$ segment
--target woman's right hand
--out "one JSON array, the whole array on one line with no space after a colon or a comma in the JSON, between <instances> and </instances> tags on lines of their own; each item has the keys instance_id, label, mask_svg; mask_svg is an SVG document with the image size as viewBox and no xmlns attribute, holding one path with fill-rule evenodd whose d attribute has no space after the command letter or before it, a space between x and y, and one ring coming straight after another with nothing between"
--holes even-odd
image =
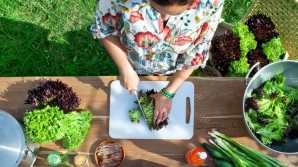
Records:
<instances>
[{"instance_id":1,"label":"woman's right hand","mask_svg":"<svg viewBox=\"0 0 298 167\"><path fill-rule=\"evenodd\" d=\"M131 68L130 68L120 71L120 82L123 87L127 89L130 93L130 94L134 94L138 87L139 81L139 77L136 72L136 71Z\"/></svg>"}]
</instances>

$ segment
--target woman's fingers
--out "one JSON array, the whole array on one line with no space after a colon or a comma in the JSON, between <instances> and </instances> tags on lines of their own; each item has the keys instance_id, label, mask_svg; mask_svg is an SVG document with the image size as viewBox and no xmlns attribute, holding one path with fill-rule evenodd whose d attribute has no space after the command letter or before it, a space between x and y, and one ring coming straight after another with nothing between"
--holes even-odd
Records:
<instances>
[{"instance_id":1,"label":"woman's fingers","mask_svg":"<svg viewBox=\"0 0 298 167\"><path fill-rule=\"evenodd\" d=\"M155 102L154 119L155 123L160 123L160 122L165 120L170 112L172 103L172 99L170 99L164 96L161 93L151 94L151 98L154 98Z\"/></svg>"},{"instance_id":2,"label":"woman's fingers","mask_svg":"<svg viewBox=\"0 0 298 167\"><path fill-rule=\"evenodd\" d=\"M130 94L133 95L134 94L136 90L132 89L134 90L129 90Z\"/></svg>"},{"instance_id":3,"label":"woman's fingers","mask_svg":"<svg viewBox=\"0 0 298 167\"><path fill-rule=\"evenodd\" d=\"M156 117L155 122L158 124L166 119L168 115L167 111L163 110L165 111L159 112L158 110L155 114Z\"/></svg>"}]
</instances>

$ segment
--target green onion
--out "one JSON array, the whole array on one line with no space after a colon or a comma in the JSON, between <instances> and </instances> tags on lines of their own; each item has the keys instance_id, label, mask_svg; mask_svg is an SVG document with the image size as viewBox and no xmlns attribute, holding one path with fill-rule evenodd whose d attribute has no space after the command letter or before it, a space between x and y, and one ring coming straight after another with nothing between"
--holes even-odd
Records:
<instances>
[{"instance_id":1,"label":"green onion","mask_svg":"<svg viewBox=\"0 0 298 167\"><path fill-rule=\"evenodd\" d=\"M208 133L210 136L214 138L214 141L210 139L209 140L209 141L214 147L222 152L231 159L235 166L240 167L287 167L287 165L286 165L275 158L271 157L267 155L252 149L237 142L223 134L213 129L212 131Z\"/></svg>"}]
</instances>

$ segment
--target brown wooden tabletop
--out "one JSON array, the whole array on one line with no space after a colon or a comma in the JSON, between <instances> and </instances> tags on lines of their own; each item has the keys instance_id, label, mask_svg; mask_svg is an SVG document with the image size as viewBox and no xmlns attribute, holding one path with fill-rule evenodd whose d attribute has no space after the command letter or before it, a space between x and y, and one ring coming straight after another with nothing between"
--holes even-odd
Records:
<instances>
[{"instance_id":1,"label":"brown wooden tabletop","mask_svg":"<svg viewBox=\"0 0 298 167\"><path fill-rule=\"evenodd\" d=\"M210 138L207 132L214 128L241 143L245 145L277 158L290 166L298 166L298 157L295 155L278 154L262 147L253 139L249 135L242 118L242 100L245 89L244 80L243 78L199 77L187 79L195 84L195 115L194 136L189 140L126 139L114 139L123 145L126 153L126 157L123 166L132 167L137 167L146 166L150 167L161 166L186 166L184 159L185 152L193 145L200 146ZM96 76L92 77L0 77L0 109L8 112L21 121L25 111L31 109L31 106L23 104L27 97L27 91L35 86L42 80L59 80L65 83L75 91L81 100L79 108L89 110L93 112L92 126L85 140L76 151L70 152L62 148L60 142L50 143L41 145L39 151L37 160L33 166L39 167L48 166L46 158L51 151L56 151L69 154L72 166L73 166L73 158L76 154L81 153L87 155L89 159L89 166L96 166L94 158L94 152L97 145L104 140L111 139L109 135L109 106L110 86L111 82L118 79L116 76ZM141 77L141 80L169 80L169 77L151 77ZM213 166L209 158L204 166Z\"/></svg>"}]
</instances>

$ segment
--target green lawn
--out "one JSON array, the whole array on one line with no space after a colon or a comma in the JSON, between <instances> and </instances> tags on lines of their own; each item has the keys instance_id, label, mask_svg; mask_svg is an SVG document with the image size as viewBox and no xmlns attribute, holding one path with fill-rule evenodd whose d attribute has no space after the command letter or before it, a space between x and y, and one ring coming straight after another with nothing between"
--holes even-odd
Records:
<instances>
[{"instance_id":1,"label":"green lawn","mask_svg":"<svg viewBox=\"0 0 298 167\"><path fill-rule=\"evenodd\" d=\"M89 27L92 22L97 0L32 0L28 1L20 0L0 0L0 76L79 76L118 75L117 68L105 50L98 41L94 40L89 32Z\"/></svg>"},{"instance_id":2,"label":"green lawn","mask_svg":"<svg viewBox=\"0 0 298 167\"><path fill-rule=\"evenodd\" d=\"M32 0L28 1L20 0L0 0L0 76L69 76L115 75L119 74L117 68L103 47L98 42L94 40L89 32L89 27L92 21L97 0Z\"/></svg>"}]
</instances>

